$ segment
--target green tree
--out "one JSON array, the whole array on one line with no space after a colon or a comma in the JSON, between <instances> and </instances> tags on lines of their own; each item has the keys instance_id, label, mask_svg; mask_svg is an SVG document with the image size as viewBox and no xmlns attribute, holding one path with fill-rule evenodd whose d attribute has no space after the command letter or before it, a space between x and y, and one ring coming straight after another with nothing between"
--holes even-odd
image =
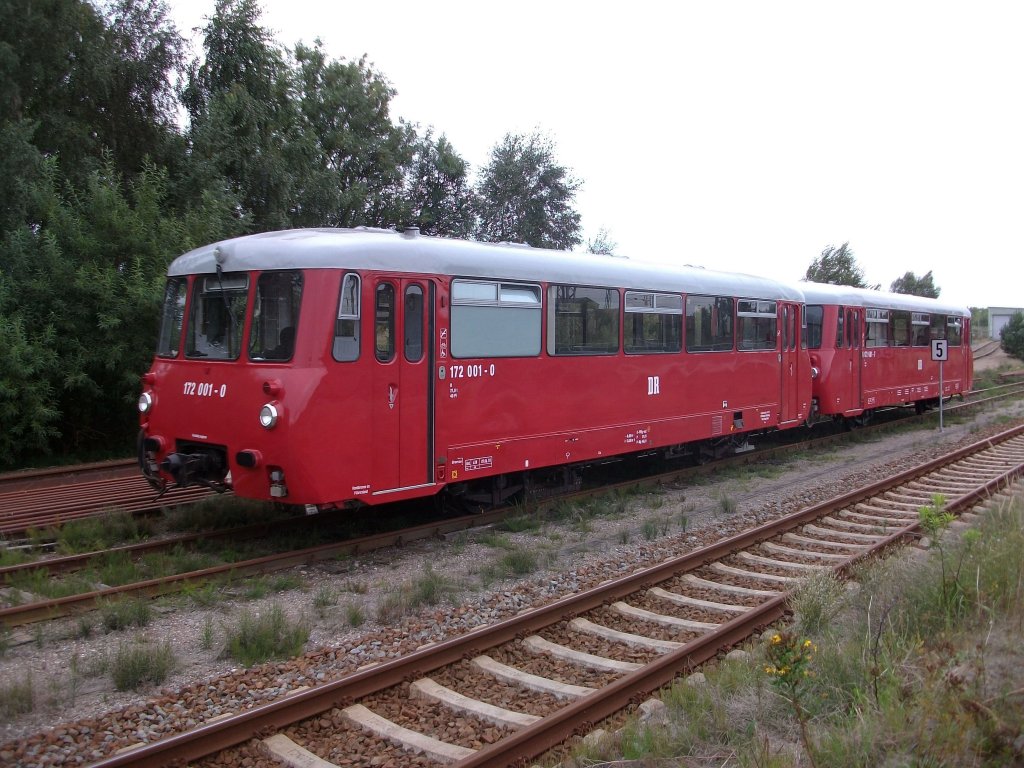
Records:
<instances>
[{"instance_id":1,"label":"green tree","mask_svg":"<svg viewBox=\"0 0 1024 768\"><path fill-rule=\"evenodd\" d=\"M435 142L429 129L424 136L418 138L408 180L410 213L408 222L417 225L424 234L466 238L471 236L475 228L474 195L468 180L469 165L455 150L443 134Z\"/></svg>"},{"instance_id":2,"label":"green tree","mask_svg":"<svg viewBox=\"0 0 1024 768\"><path fill-rule=\"evenodd\" d=\"M1024 360L1024 313L1017 312L1010 318L1009 322L1000 329L1000 335L1001 347L1007 354L1020 360Z\"/></svg>"},{"instance_id":3,"label":"green tree","mask_svg":"<svg viewBox=\"0 0 1024 768\"><path fill-rule=\"evenodd\" d=\"M492 149L489 162L481 173L477 188L479 226L477 236L487 242L521 242L537 247L570 249L581 243L580 228L580 214L574 209L575 195L582 185L566 168L556 161L553 141L537 132L528 136L508 134Z\"/></svg>"},{"instance_id":4,"label":"green tree","mask_svg":"<svg viewBox=\"0 0 1024 768\"><path fill-rule=\"evenodd\" d=\"M295 136L300 158L295 165L301 170L292 219L296 226L388 226L402 223L409 215L405 177L414 157L415 129L403 123L395 124L390 117L390 102L396 91L363 57L358 62L328 61L320 41L312 47L298 45L295 52L296 68L293 74L293 91L297 96L297 110L300 122Z\"/></svg>"},{"instance_id":5,"label":"green tree","mask_svg":"<svg viewBox=\"0 0 1024 768\"><path fill-rule=\"evenodd\" d=\"M868 287L864 279L863 271L857 263L854 254L847 241L837 248L833 246L827 246L808 268L804 280L812 282L851 286L862 288Z\"/></svg>"},{"instance_id":6,"label":"green tree","mask_svg":"<svg viewBox=\"0 0 1024 768\"><path fill-rule=\"evenodd\" d=\"M0 120L7 125L29 121L32 143L45 157L60 157L62 173L74 183L81 184L90 172L104 164L103 153L108 152L120 174L140 172L147 156L163 162L182 150L174 125L176 105L171 80L181 68L183 41L167 18L166 5L158 0L114 0L102 11L85 0L43 0L0 3Z\"/></svg>"},{"instance_id":7,"label":"green tree","mask_svg":"<svg viewBox=\"0 0 1024 768\"><path fill-rule=\"evenodd\" d=\"M294 143L297 118L290 95L291 73L283 51L259 22L261 13L255 0L218 0L204 30L205 59L192 61L181 97L190 117L188 139L192 147L188 193L193 199L210 190L222 190L235 201L236 215L244 227L254 230L279 229L291 226L290 212L297 164L287 153Z\"/></svg>"},{"instance_id":8,"label":"green tree","mask_svg":"<svg viewBox=\"0 0 1024 768\"><path fill-rule=\"evenodd\" d=\"M942 290L935 286L932 271L928 271L925 275L919 278L912 272L908 271L902 277L898 278L891 283L890 290L893 293L912 295L931 298L938 298Z\"/></svg>"},{"instance_id":9,"label":"green tree","mask_svg":"<svg viewBox=\"0 0 1024 768\"><path fill-rule=\"evenodd\" d=\"M586 244L586 252L598 255L616 256L615 250L619 245L611 239L609 231L605 228L601 228L593 239L588 240Z\"/></svg>"},{"instance_id":10,"label":"green tree","mask_svg":"<svg viewBox=\"0 0 1024 768\"><path fill-rule=\"evenodd\" d=\"M36 190L38 225L13 228L4 234L0 250L0 407L6 437L0 442L0 463L10 463L53 450L69 453L100 447L128 452L135 423L133 404L138 392L138 377L151 360L165 268L173 254L192 244L181 219L165 212L167 191L166 171L146 169L131 183L124 182L108 156L106 165L91 173L83 189L76 191L63 182L56 159L47 161L43 183Z\"/></svg>"}]
</instances>

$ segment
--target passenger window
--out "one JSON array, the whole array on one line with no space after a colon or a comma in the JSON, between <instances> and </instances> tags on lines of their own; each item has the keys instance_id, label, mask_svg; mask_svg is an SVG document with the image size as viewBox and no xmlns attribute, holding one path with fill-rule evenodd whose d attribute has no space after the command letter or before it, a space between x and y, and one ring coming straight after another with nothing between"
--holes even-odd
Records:
<instances>
[{"instance_id":1,"label":"passenger window","mask_svg":"<svg viewBox=\"0 0 1024 768\"><path fill-rule=\"evenodd\" d=\"M943 315L938 315L932 314L930 320L930 334L932 339L945 339L946 337L947 318Z\"/></svg>"},{"instance_id":2,"label":"passenger window","mask_svg":"<svg viewBox=\"0 0 1024 768\"><path fill-rule=\"evenodd\" d=\"M423 358L423 330L424 326L423 319L424 312L423 289L418 285L411 285L406 288L405 295L404 318L404 349L405 359L409 362L417 362Z\"/></svg>"},{"instance_id":3,"label":"passenger window","mask_svg":"<svg viewBox=\"0 0 1024 768\"><path fill-rule=\"evenodd\" d=\"M388 362L393 360L395 351L394 343L395 317L395 290L393 285L388 282L377 285L375 305L375 350L377 361Z\"/></svg>"},{"instance_id":4,"label":"passenger window","mask_svg":"<svg viewBox=\"0 0 1024 768\"><path fill-rule=\"evenodd\" d=\"M929 347L931 338L930 317L927 313L915 313L911 315L913 346L918 347Z\"/></svg>"},{"instance_id":5,"label":"passenger window","mask_svg":"<svg viewBox=\"0 0 1024 768\"><path fill-rule=\"evenodd\" d=\"M359 358L360 350L360 279L358 275L353 273L344 274L340 293L338 310L334 333L334 337L332 354L335 360L341 362L355 361Z\"/></svg>"},{"instance_id":6,"label":"passenger window","mask_svg":"<svg viewBox=\"0 0 1024 768\"><path fill-rule=\"evenodd\" d=\"M843 307L839 307L837 314L836 348L844 348L844 325L845 311Z\"/></svg>"},{"instance_id":7,"label":"passenger window","mask_svg":"<svg viewBox=\"0 0 1024 768\"><path fill-rule=\"evenodd\" d=\"M289 360L293 357L303 285L302 272L264 272L257 281L249 343L249 356L251 360L281 362Z\"/></svg>"},{"instance_id":8,"label":"passenger window","mask_svg":"<svg viewBox=\"0 0 1024 768\"><path fill-rule=\"evenodd\" d=\"M625 318L624 349L627 354L680 352L682 345L682 297L678 295L647 292L626 291L624 304Z\"/></svg>"},{"instance_id":9,"label":"passenger window","mask_svg":"<svg viewBox=\"0 0 1024 768\"><path fill-rule=\"evenodd\" d=\"M686 300L686 348L688 352L729 351L733 350L733 299L724 297L688 296Z\"/></svg>"},{"instance_id":10,"label":"passenger window","mask_svg":"<svg viewBox=\"0 0 1024 768\"><path fill-rule=\"evenodd\" d=\"M554 285L549 288L548 323L548 353L555 355L599 355L617 353L619 345L619 294L616 288L598 288L570 285Z\"/></svg>"},{"instance_id":11,"label":"passenger window","mask_svg":"<svg viewBox=\"0 0 1024 768\"><path fill-rule=\"evenodd\" d=\"M452 356L456 358L489 357L522 357L539 355L541 350L541 287L535 285L459 279L452 282L451 339Z\"/></svg>"},{"instance_id":12,"label":"passenger window","mask_svg":"<svg viewBox=\"0 0 1024 768\"><path fill-rule=\"evenodd\" d=\"M866 316L867 331L866 342L866 347L885 347L892 346L890 335L890 315L889 310L881 309L866 309Z\"/></svg>"},{"instance_id":13,"label":"passenger window","mask_svg":"<svg viewBox=\"0 0 1024 768\"><path fill-rule=\"evenodd\" d=\"M181 277L168 278L166 285L162 310L157 355L163 357L176 357L179 353L187 290L187 278Z\"/></svg>"},{"instance_id":14,"label":"passenger window","mask_svg":"<svg viewBox=\"0 0 1024 768\"><path fill-rule=\"evenodd\" d=\"M823 318L824 314L822 305L811 305L806 307L804 318L806 323L806 331L805 338L807 347L811 349L821 349L823 341ZM842 315L840 310L839 321L840 325L838 346L841 346L841 332Z\"/></svg>"},{"instance_id":15,"label":"passenger window","mask_svg":"<svg viewBox=\"0 0 1024 768\"><path fill-rule=\"evenodd\" d=\"M895 310L890 313L891 321L891 336L894 346L901 347L910 346L912 338L911 329L911 316L909 312L899 310Z\"/></svg>"},{"instance_id":16,"label":"passenger window","mask_svg":"<svg viewBox=\"0 0 1024 768\"><path fill-rule=\"evenodd\" d=\"M738 345L739 350L775 350L777 345L777 303L772 301L741 299L737 303L737 315L736 322Z\"/></svg>"}]
</instances>

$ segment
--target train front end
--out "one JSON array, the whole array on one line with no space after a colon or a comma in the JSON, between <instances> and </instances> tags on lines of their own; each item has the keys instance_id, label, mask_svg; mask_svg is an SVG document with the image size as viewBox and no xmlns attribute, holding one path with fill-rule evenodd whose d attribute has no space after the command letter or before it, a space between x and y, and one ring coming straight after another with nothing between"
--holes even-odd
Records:
<instances>
[{"instance_id":1,"label":"train front end","mask_svg":"<svg viewBox=\"0 0 1024 768\"><path fill-rule=\"evenodd\" d=\"M320 504L333 493L320 482L326 475L302 434L318 417L312 404L325 367L304 327L312 327L320 271L280 267L287 262L247 259L243 239L197 250L178 258L171 266L165 289L159 338L153 364L145 375L139 400L140 424L138 455L142 473L157 490L201 484L219 491L229 489L243 497L297 504Z\"/></svg>"}]
</instances>

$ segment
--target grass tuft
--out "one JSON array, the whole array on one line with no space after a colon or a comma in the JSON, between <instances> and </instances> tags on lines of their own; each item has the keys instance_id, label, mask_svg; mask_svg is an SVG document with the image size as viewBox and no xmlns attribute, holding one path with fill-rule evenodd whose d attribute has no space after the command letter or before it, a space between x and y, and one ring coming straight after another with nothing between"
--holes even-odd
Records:
<instances>
[{"instance_id":1,"label":"grass tuft","mask_svg":"<svg viewBox=\"0 0 1024 768\"><path fill-rule=\"evenodd\" d=\"M227 630L227 638L226 647L227 653L245 666L250 666L275 658L291 658L301 653L309 637L310 629L304 620L294 621L289 619L280 605L275 604L261 615L247 610L242 613L235 626Z\"/></svg>"},{"instance_id":2,"label":"grass tuft","mask_svg":"<svg viewBox=\"0 0 1024 768\"><path fill-rule=\"evenodd\" d=\"M158 685L165 681L177 664L177 659L169 642L164 642L153 645L147 643L133 642L120 645L110 665L110 674L118 691L136 690L149 683Z\"/></svg>"}]
</instances>

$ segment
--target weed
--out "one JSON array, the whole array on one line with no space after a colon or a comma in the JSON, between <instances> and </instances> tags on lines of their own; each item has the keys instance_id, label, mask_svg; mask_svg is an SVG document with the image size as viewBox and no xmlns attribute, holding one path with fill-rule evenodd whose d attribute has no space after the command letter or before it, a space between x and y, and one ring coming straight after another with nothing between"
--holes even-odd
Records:
<instances>
[{"instance_id":1,"label":"weed","mask_svg":"<svg viewBox=\"0 0 1024 768\"><path fill-rule=\"evenodd\" d=\"M289 620L281 606L274 603L264 614L257 614L247 610L242 613L235 626L227 631L226 652L245 666L250 666L275 658L289 658L300 654L308 639L310 630L308 625L304 620L294 621Z\"/></svg>"},{"instance_id":2,"label":"weed","mask_svg":"<svg viewBox=\"0 0 1024 768\"><path fill-rule=\"evenodd\" d=\"M135 598L124 598L122 599L102 600L98 602L102 625L109 631L123 630L131 626L141 627L148 624L151 617L150 606L148 600Z\"/></svg>"},{"instance_id":3,"label":"weed","mask_svg":"<svg viewBox=\"0 0 1024 768\"><path fill-rule=\"evenodd\" d=\"M208 615L204 622L200 637L200 648L203 650L210 650L213 648L214 640L214 632L212 616Z\"/></svg>"},{"instance_id":4,"label":"weed","mask_svg":"<svg viewBox=\"0 0 1024 768\"><path fill-rule=\"evenodd\" d=\"M348 603L345 608L346 622L353 627L358 627L365 623L366 617L363 609L358 603Z\"/></svg>"},{"instance_id":5,"label":"weed","mask_svg":"<svg viewBox=\"0 0 1024 768\"><path fill-rule=\"evenodd\" d=\"M477 541L482 545L493 548L508 549L512 548L513 544L509 538L493 531L486 531L477 536Z\"/></svg>"},{"instance_id":6,"label":"weed","mask_svg":"<svg viewBox=\"0 0 1024 768\"><path fill-rule=\"evenodd\" d=\"M647 541L652 541L658 537L659 529L657 521L649 519L643 522L641 529L642 537Z\"/></svg>"},{"instance_id":7,"label":"weed","mask_svg":"<svg viewBox=\"0 0 1024 768\"><path fill-rule=\"evenodd\" d=\"M212 496L194 504L176 507L166 518L167 527L173 531L197 531L244 526L284 518L288 513L278 509L270 504L242 499L232 496Z\"/></svg>"},{"instance_id":8,"label":"weed","mask_svg":"<svg viewBox=\"0 0 1024 768\"><path fill-rule=\"evenodd\" d=\"M313 599L313 607L321 618L325 617L330 607L336 604L338 598L337 594L333 589L326 585L321 585L314 594Z\"/></svg>"},{"instance_id":9,"label":"weed","mask_svg":"<svg viewBox=\"0 0 1024 768\"><path fill-rule=\"evenodd\" d=\"M265 576L259 576L246 580L243 596L247 599L252 600L258 600L264 598L270 592L268 580Z\"/></svg>"},{"instance_id":10,"label":"weed","mask_svg":"<svg viewBox=\"0 0 1024 768\"><path fill-rule=\"evenodd\" d=\"M213 581L194 582L190 581L184 584L182 590L182 595L189 601L198 606L205 607L209 607L219 602L222 598L218 584Z\"/></svg>"},{"instance_id":11,"label":"weed","mask_svg":"<svg viewBox=\"0 0 1024 768\"><path fill-rule=\"evenodd\" d=\"M135 517L129 512L118 510L111 510L100 516L71 521L63 525L57 534L57 551L66 554L89 552L107 548L118 544L136 542L141 540L152 534L153 528L152 524L147 518Z\"/></svg>"},{"instance_id":12,"label":"weed","mask_svg":"<svg viewBox=\"0 0 1024 768\"><path fill-rule=\"evenodd\" d=\"M725 515L731 515L735 513L737 509L737 503L734 498L723 492L719 498L719 510Z\"/></svg>"},{"instance_id":13,"label":"weed","mask_svg":"<svg viewBox=\"0 0 1024 768\"><path fill-rule=\"evenodd\" d=\"M29 670L20 681L16 680L0 685L0 714L7 718L11 718L17 715L29 713L34 709L34 695L32 675Z\"/></svg>"},{"instance_id":14,"label":"weed","mask_svg":"<svg viewBox=\"0 0 1024 768\"><path fill-rule=\"evenodd\" d=\"M456 592L456 585L442 575L433 571L429 564L425 567L423 576L401 585L395 590L385 595L378 607L378 619L383 623L389 623L426 605L435 605Z\"/></svg>"},{"instance_id":15,"label":"weed","mask_svg":"<svg viewBox=\"0 0 1024 768\"><path fill-rule=\"evenodd\" d=\"M347 580L343 586L343 590L356 594L364 594L368 592L369 588L368 583L360 581Z\"/></svg>"},{"instance_id":16,"label":"weed","mask_svg":"<svg viewBox=\"0 0 1024 768\"><path fill-rule=\"evenodd\" d=\"M791 705L800 729L801 738L812 767L816 766L815 753L807 728L808 716L803 700L809 695L808 687L812 673L810 667L817 649L811 639L801 639L797 636L786 632L773 634L767 649L768 662L765 668L765 672L782 697Z\"/></svg>"},{"instance_id":17,"label":"weed","mask_svg":"<svg viewBox=\"0 0 1024 768\"><path fill-rule=\"evenodd\" d=\"M618 540L621 545L625 545L629 544L631 537L631 531L626 527L624 527L619 530L618 535Z\"/></svg>"},{"instance_id":18,"label":"weed","mask_svg":"<svg viewBox=\"0 0 1024 768\"><path fill-rule=\"evenodd\" d=\"M506 518L499 523L497 527L502 530L514 533L522 533L530 531L539 531L542 525L542 521L537 515L524 513L519 513Z\"/></svg>"},{"instance_id":19,"label":"weed","mask_svg":"<svg viewBox=\"0 0 1024 768\"><path fill-rule=\"evenodd\" d=\"M504 554L495 562L485 567L481 573L483 580L485 584L504 579L529 575L538 569L538 559L535 552L517 547Z\"/></svg>"},{"instance_id":20,"label":"weed","mask_svg":"<svg viewBox=\"0 0 1024 768\"><path fill-rule=\"evenodd\" d=\"M110 666L111 677L118 691L137 690L147 682L158 685L166 679L178 663L170 643L165 642L152 645L145 643L121 643Z\"/></svg>"},{"instance_id":21,"label":"weed","mask_svg":"<svg viewBox=\"0 0 1024 768\"><path fill-rule=\"evenodd\" d=\"M0 567L4 567L24 564L33 560L33 558L20 549L11 549L4 545L0 544Z\"/></svg>"},{"instance_id":22,"label":"weed","mask_svg":"<svg viewBox=\"0 0 1024 768\"><path fill-rule=\"evenodd\" d=\"M799 628L802 632L812 635L818 635L828 627L844 606L845 588L843 583L829 570L804 579L792 595L791 604L795 612Z\"/></svg>"}]
</instances>

